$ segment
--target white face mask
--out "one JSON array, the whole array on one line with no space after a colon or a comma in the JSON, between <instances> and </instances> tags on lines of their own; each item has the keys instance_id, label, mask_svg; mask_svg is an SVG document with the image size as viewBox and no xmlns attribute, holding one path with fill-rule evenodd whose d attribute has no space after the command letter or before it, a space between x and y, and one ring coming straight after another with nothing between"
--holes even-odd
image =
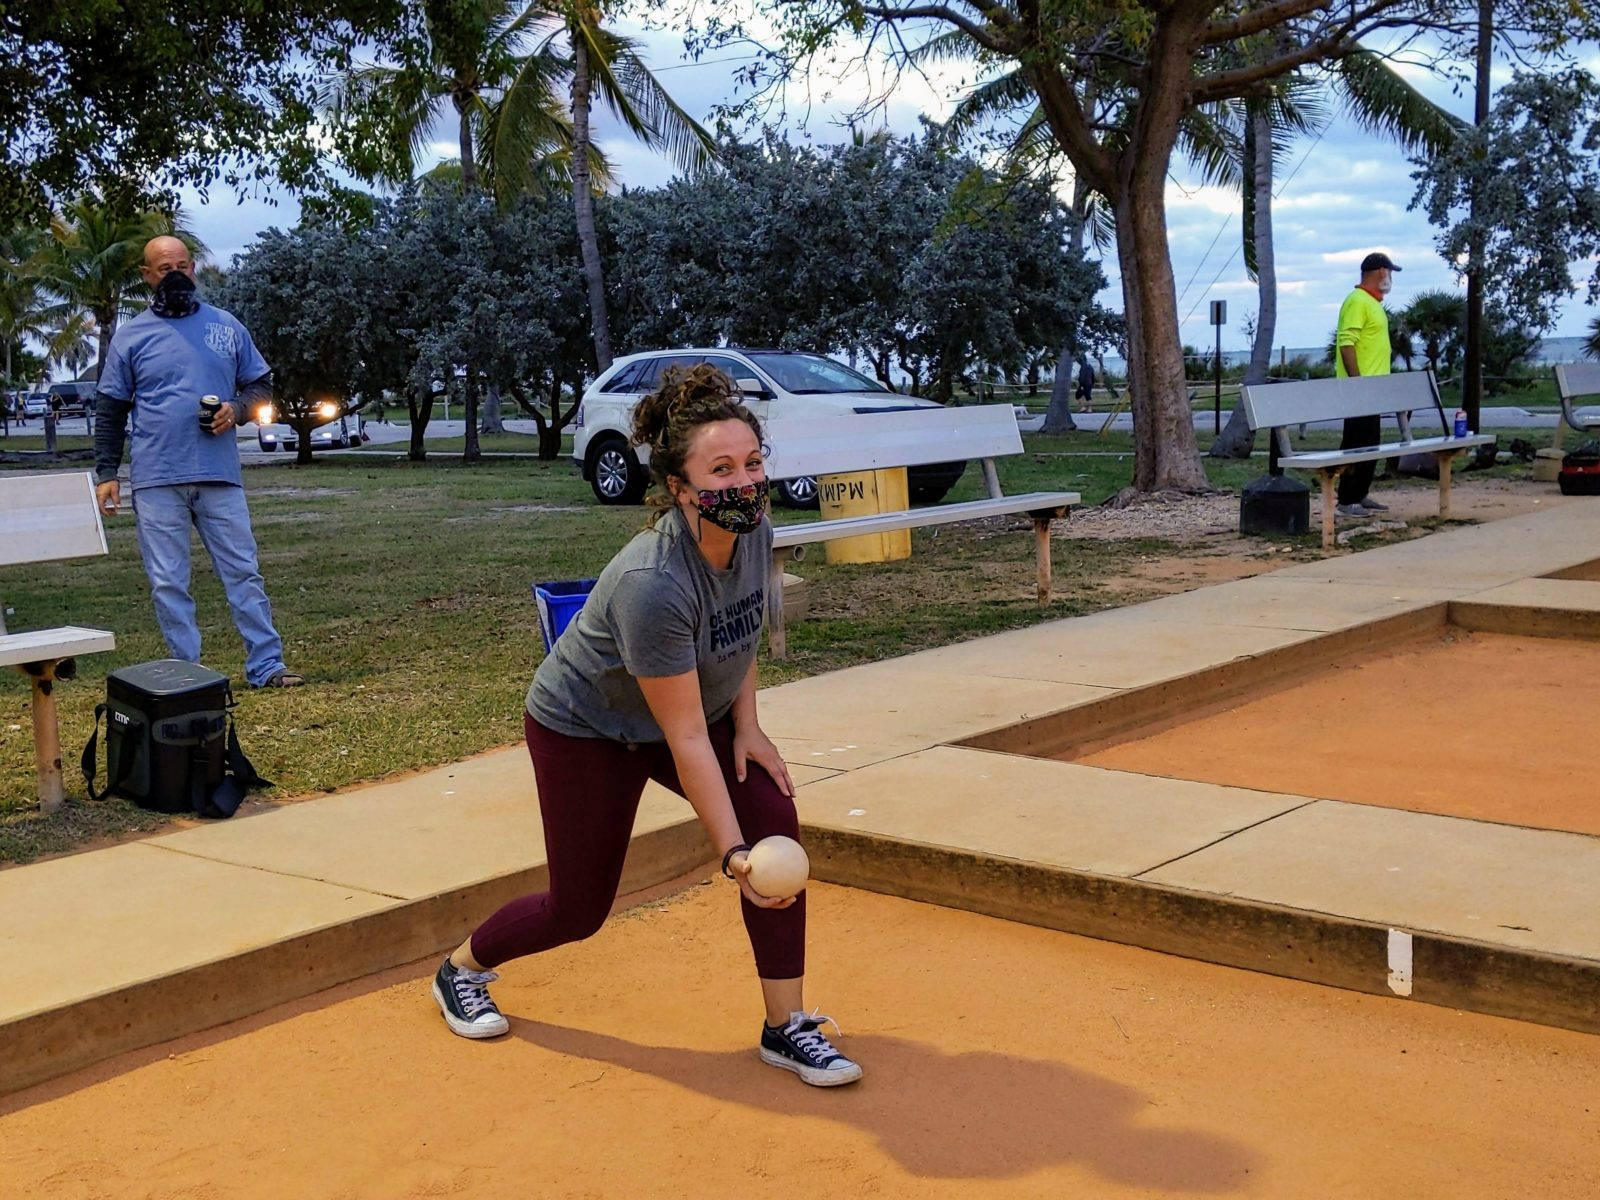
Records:
<instances>
[{"instance_id":1,"label":"white face mask","mask_svg":"<svg viewBox=\"0 0 1600 1200\"><path fill-rule=\"evenodd\" d=\"M1377 289L1380 293L1387 294L1391 291L1393 285L1392 274L1386 270L1381 274L1377 284Z\"/></svg>"}]
</instances>

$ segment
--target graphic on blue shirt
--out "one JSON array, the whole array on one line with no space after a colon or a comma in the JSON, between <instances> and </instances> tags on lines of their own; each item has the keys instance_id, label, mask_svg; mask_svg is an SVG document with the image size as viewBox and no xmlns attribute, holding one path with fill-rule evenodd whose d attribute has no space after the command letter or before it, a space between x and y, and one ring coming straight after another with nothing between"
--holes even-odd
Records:
<instances>
[{"instance_id":1,"label":"graphic on blue shirt","mask_svg":"<svg viewBox=\"0 0 1600 1200\"><path fill-rule=\"evenodd\" d=\"M765 603L765 588L760 587L739 600L711 614L710 631L713 651L719 651L728 646L742 642L754 635L758 635L762 626Z\"/></svg>"},{"instance_id":2,"label":"graphic on blue shirt","mask_svg":"<svg viewBox=\"0 0 1600 1200\"><path fill-rule=\"evenodd\" d=\"M234 400L243 388L271 372L241 322L225 311L203 302L195 313L179 318L163 318L148 310L121 325L114 333L97 388L108 396L132 403L130 443L132 488L202 482L243 483L235 434L215 435L201 430L198 418L200 397L214 394L226 402Z\"/></svg>"}]
</instances>

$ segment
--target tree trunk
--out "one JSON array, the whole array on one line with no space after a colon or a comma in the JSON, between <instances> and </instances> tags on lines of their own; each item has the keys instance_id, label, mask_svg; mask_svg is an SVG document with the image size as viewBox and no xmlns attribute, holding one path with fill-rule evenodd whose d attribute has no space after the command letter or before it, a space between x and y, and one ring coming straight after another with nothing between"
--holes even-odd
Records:
<instances>
[{"instance_id":1,"label":"tree trunk","mask_svg":"<svg viewBox=\"0 0 1600 1200\"><path fill-rule=\"evenodd\" d=\"M1250 133L1245 151L1253 157L1249 174L1252 185L1251 228L1245 232L1252 246L1258 287L1258 310L1256 331L1250 359L1242 381L1247 385L1265 383L1268 377L1276 323L1276 278L1271 216L1273 177L1273 138L1271 121L1263 111L1250 114ZM1211 448L1210 457L1249 458L1255 445L1255 432L1249 428L1242 406L1236 405L1226 426Z\"/></svg>"},{"instance_id":2,"label":"tree trunk","mask_svg":"<svg viewBox=\"0 0 1600 1200\"><path fill-rule=\"evenodd\" d=\"M408 460L415 462L426 462L425 431L431 418L433 406L433 398L430 394L422 396L420 402L416 393L408 393L407 402L410 425Z\"/></svg>"},{"instance_id":3,"label":"tree trunk","mask_svg":"<svg viewBox=\"0 0 1600 1200\"><path fill-rule=\"evenodd\" d=\"M497 384L490 384L486 389L486 393L481 409L481 418L479 424L480 432L484 434L503 434L505 430L503 417L501 392Z\"/></svg>"},{"instance_id":4,"label":"tree trunk","mask_svg":"<svg viewBox=\"0 0 1600 1200\"><path fill-rule=\"evenodd\" d=\"M1168 154L1134 144L1125 153L1126 167L1115 206L1117 252L1122 273L1127 331L1130 403L1134 424L1135 442L1134 491L1146 493L1172 489L1200 491L1209 487L1200 459L1188 397L1165 215L1164 186Z\"/></svg>"},{"instance_id":5,"label":"tree trunk","mask_svg":"<svg viewBox=\"0 0 1600 1200\"><path fill-rule=\"evenodd\" d=\"M539 420L538 456L541 461L553 461L559 457L561 439L562 419L560 402L562 389L559 373L553 371L549 399L550 418L548 422Z\"/></svg>"},{"instance_id":6,"label":"tree trunk","mask_svg":"<svg viewBox=\"0 0 1600 1200\"><path fill-rule=\"evenodd\" d=\"M469 366L465 376L463 392L465 439L462 461L468 464L481 462L482 458L478 430L478 377L476 371Z\"/></svg>"},{"instance_id":7,"label":"tree trunk","mask_svg":"<svg viewBox=\"0 0 1600 1200\"><path fill-rule=\"evenodd\" d=\"M588 290L592 330L598 367L603 372L609 368L613 360L604 286L604 280L594 216L593 196L589 161L590 139L591 83L586 43L578 30L570 29L573 54L573 77L571 87L573 134L572 157L573 193L576 222Z\"/></svg>"},{"instance_id":8,"label":"tree trunk","mask_svg":"<svg viewBox=\"0 0 1600 1200\"><path fill-rule=\"evenodd\" d=\"M313 426L309 420L302 424L294 425L297 435L297 447L296 464L303 466L313 465L314 459L311 443L311 433Z\"/></svg>"},{"instance_id":9,"label":"tree trunk","mask_svg":"<svg viewBox=\"0 0 1600 1200\"><path fill-rule=\"evenodd\" d=\"M453 99L458 113L460 157L463 188L470 190L478 187L478 174L473 146L470 116L470 97L458 96Z\"/></svg>"},{"instance_id":10,"label":"tree trunk","mask_svg":"<svg viewBox=\"0 0 1600 1200\"><path fill-rule=\"evenodd\" d=\"M1250 361L1244 376L1244 383L1257 384L1267 381L1276 329L1277 303L1275 261L1271 211L1273 183L1273 134L1271 121L1264 112L1256 112L1250 117L1254 133L1254 228L1252 232L1258 289L1258 309L1256 333Z\"/></svg>"},{"instance_id":11,"label":"tree trunk","mask_svg":"<svg viewBox=\"0 0 1600 1200\"><path fill-rule=\"evenodd\" d=\"M97 343L96 376L97 381L102 377L109 346L116 327L116 313L114 309L109 312L95 311L94 316L98 333Z\"/></svg>"},{"instance_id":12,"label":"tree trunk","mask_svg":"<svg viewBox=\"0 0 1600 1200\"><path fill-rule=\"evenodd\" d=\"M1047 434L1060 434L1077 430L1072 413L1072 401L1074 389L1075 339L1068 339L1060 353L1042 431Z\"/></svg>"}]
</instances>

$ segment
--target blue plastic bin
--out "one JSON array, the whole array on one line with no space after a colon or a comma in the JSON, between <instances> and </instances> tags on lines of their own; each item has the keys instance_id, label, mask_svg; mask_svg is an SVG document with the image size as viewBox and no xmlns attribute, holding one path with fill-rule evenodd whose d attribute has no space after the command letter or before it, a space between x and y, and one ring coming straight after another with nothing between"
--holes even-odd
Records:
<instances>
[{"instance_id":1,"label":"blue plastic bin","mask_svg":"<svg viewBox=\"0 0 1600 1200\"><path fill-rule=\"evenodd\" d=\"M547 654L551 650L553 643L581 609L595 583L595 578L582 580L536 583L532 588L538 611L542 635Z\"/></svg>"}]
</instances>

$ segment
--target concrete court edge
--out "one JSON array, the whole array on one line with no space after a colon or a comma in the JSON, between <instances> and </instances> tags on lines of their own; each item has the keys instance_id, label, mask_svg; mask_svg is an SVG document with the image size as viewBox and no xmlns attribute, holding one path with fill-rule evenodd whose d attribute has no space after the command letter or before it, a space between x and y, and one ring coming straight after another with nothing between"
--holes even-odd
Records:
<instances>
[{"instance_id":1,"label":"concrete court edge","mask_svg":"<svg viewBox=\"0 0 1600 1200\"><path fill-rule=\"evenodd\" d=\"M1388 926L1352 918L1185 889L1128 878L1095 874L859 832L808 827L805 831L815 879L1183 957L1377 995L1388 995ZM1408 929L1414 939L1411 1000L1600 1034L1600 962L1508 947Z\"/></svg>"},{"instance_id":2,"label":"concrete court edge","mask_svg":"<svg viewBox=\"0 0 1600 1200\"><path fill-rule=\"evenodd\" d=\"M1342 630L1320 633L1309 631L1306 640L1238 658L1177 677L1131 688L1075 707L992 729L951 743L957 746L1042 758L1079 758L1136 737L1143 737L1220 712L1244 695L1259 696L1263 689L1273 690L1299 682L1306 670L1349 661L1353 654L1369 654L1447 627L1448 605L1441 602Z\"/></svg>"},{"instance_id":3,"label":"concrete court edge","mask_svg":"<svg viewBox=\"0 0 1600 1200\"><path fill-rule=\"evenodd\" d=\"M0 1025L0 1094L20 1090L121 1054L224 1024L377 972L434 955L458 944L483 917L509 900L547 887L548 869L542 864L423 898L399 902L383 910L46 1011L30 1014ZM714 857L697 821L691 818L633 838L618 895L642 892L707 865Z\"/></svg>"}]
</instances>

